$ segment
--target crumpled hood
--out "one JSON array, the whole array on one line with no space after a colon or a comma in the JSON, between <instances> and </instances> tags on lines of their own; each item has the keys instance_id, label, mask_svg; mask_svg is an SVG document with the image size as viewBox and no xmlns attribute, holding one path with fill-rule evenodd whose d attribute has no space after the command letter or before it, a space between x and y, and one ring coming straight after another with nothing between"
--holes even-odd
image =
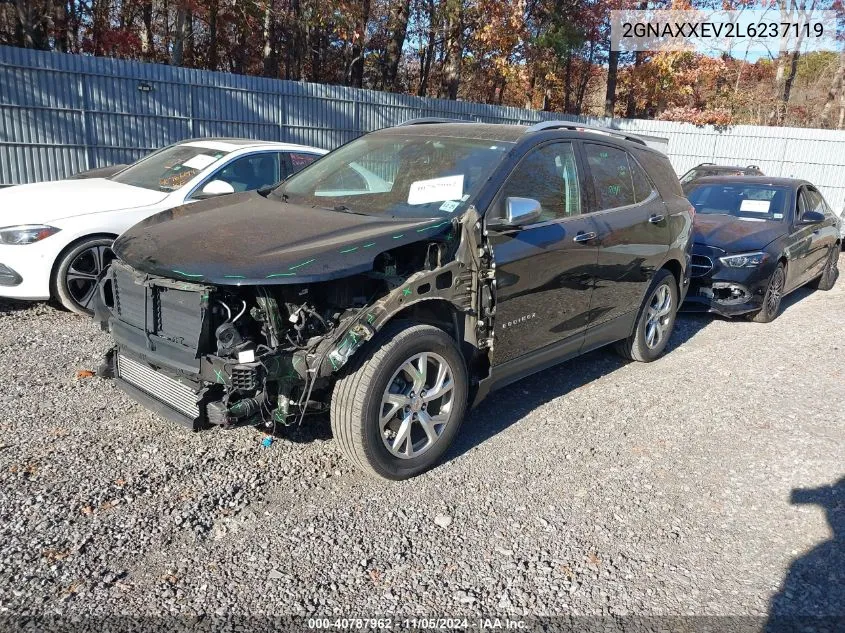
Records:
<instances>
[{"instance_id":1,"label":"crumpled hood","mask_svg":"<svg viewBox=\"0 0 845 633\"><path fill-rule=\"evenodd\" d=\"M36 183L11 187L0 190L0 226L7 226L11 224L39 224L94 213L144 207L158 203L166 197L167 193L150 190L114 182L103 178L86 179Z\"/></svg>"},{"instance_id":2,"label":"crumpled hood","mask_svg":"<svg viewBox=\"0 0 845 633\"><path fill-rule=\"evenodd\" d=\"M290 204L252 192L224 196L168 210L150 217L126 231L113 244L118 257L137 270L166 277L225 285L289 284L320 281L344 277L371 269L375 256L382 252L451 230L452 218L400 219L352 214Z\"/></svg>"},{"instance_id":3,"label":"crumpled hood","mask_svg":"<svg viewBox=\"0 0 845 633\"><path fill-rule=\"evenodd\" d=\"M717 214L696 214L694 222L694 242L720 248L730 253L736 253L757 250L763 248L787 232L787 226L786 221L766 220L760 221L740 219L734 216Z\"/></svg>"}]
</instances>

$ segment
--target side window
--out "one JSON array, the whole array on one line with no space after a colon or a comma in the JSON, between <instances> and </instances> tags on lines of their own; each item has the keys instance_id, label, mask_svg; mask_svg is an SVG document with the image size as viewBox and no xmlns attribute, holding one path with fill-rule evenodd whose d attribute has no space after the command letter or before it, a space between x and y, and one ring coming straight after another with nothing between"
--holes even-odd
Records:
<instances>
[{"instance_id":1,"label":"side window","mask_svg":"<svg viewBox=\"0 0 845 633\"><path fill-rule=\"evenodd\" d=\"M800 187L797 199L797 207L795 217L795 222L800 221L805 211L809 208L806 196L807 196L807 191L805 187Z\"/></svg>"},{"instance_id":2,"label":"side window","mask_svg":"<svg viewBox=\"0 0 845 633\"><path fill-rule=\"evenodd\" d=\"M632 176L635 199L637 203L644 201L652 194L653 188L652 184L643 168L637 162L632 156L628 155L628 160Z\"/></svg>"},{"instance_id":3,"label":"side window","mask_svg":"<svg viewBox=\"0 0 845 633\"><path fill-rule=\"evenodd\" d=\"M510 176L500 195L501 205L504 205L507 197L519 197L532 198L539 201L543 210L540 222L580 215L581 211L581 199L576 160L572 143L551 143L534 150L525 157Z\"/></svg>"},{"instance_id":4,"label":"side window","mask_svg":"<svg viewBox=\"0 0 845 633\"><path fill-rule=\"evenodd\" d=\"M827 210L825 201L821 195L817 190L807 188L805 190L808 196L807 201L808 202L807 209L820 213L825 214Z\"/></svg>"},{"instance_id":5,"label":"side window","mask_svg":"<svg viewBox=\"0 0 845 633\"><path fill-rule=\"evenodd\" d=\"M221 180L230 184L236 192L253 191L265 186L275 184L281 180L280 174L279 155L273 152L264 152L240 157L224 167L212 176L209 180Z\"/></svg>"},{"instance_id":6,"label":"side window","mask_svg":"<svg viewBox=\"0 0 845 633\"><path fill-rule=\"evenodd\" d=\"M288 155L292 169L292 173L296 173L312 163L321 156L315 154L294 152L290 152Z\"/></svg>"},{"instance_id":7,"label":"side window","mask_svg":"<svg viewBox=\"0 0 845 633\"><path fill-rule=\"evenodd\" d=\"M636 200L632 176L628 161L627 153L623 150L604 145L585 143L584 146L597 198L598 210L608 209L636 204Z\"/></svg>"}]
</instances>

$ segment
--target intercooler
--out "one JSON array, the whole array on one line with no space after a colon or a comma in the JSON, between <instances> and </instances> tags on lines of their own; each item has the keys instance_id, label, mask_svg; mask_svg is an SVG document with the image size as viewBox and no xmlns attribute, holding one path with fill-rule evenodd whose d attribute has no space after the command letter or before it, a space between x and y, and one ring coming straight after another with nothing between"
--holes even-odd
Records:
<instances>
[{"instance_id":1,"label":"intercooler","mask_svg":"<svg viewBox=\"0 0 845 633\"><path fill-rule=\"evenodd\" d=\"M116 362L116 376L165 405L176 410L192 419L198 418L200 414L197 398L197 394L191 386L182 383L162 373L155 370L146 364L132 359L122 354L118 354Z\"/></svg>"}]
</instances>

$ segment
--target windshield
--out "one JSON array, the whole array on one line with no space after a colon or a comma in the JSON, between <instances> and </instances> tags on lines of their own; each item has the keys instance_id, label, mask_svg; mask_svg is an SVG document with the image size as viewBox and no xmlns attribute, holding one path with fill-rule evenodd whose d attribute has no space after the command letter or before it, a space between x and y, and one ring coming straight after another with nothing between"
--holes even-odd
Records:
<instances>
[{"instance_id":1,"label":"windshield","mask_svg":"<svg viewBox=\"0 0 845 633\"><path fill-rule=\"evenodd\" d=\"M235 149L235 146L224 143L210 142L192 142L167 147L140 160L111 178L115 182L162 192L173 192L184 185L201 171Z\"/></svg>"},{"instance_id":2,"label":"windshield","mask_svg":"<svg viewBox=\"0 0 845 633\"><path fill-rule=\"evenodd\" d=\"M782 220L786 215L787 203L791 199L787 188L767 185L732 184L714 184L700 185L691 190L687 197L694 206L697 214L718 214L729 215L748 220Z\"/></svg>"},{"instance_id":3,"label":"windshield","mask_svg":"<svg viewBox=\"0 0 845 633\"><path fill-rule=\"evenodd\" d=\"M374 136L370 135L352 142L327 155L291 178L275 190L274 194L299 203L342 211L372 215L385 215L405 218L434 217L463 211L513 144L497 141L444 137L418 136Z\"/></svg>"},{"instance_id":4,"label":"windshield","mask_svg":"<svg viewBox=\"0 0 845 633\"><path fill-rule=\"evenodd\" d=\"M694 169L689 170L685 175L681 177L680 182L683 185L688 183L696 179L699 175L697 168L692 168Z\"/></svg>"}]
</instances>

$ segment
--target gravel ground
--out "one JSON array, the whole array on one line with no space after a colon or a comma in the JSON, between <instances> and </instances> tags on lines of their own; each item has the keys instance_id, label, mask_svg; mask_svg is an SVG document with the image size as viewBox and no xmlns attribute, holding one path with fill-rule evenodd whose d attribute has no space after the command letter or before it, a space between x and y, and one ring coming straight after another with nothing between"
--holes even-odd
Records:
<instances>
[{"instance_id":1,"label":"gravel ground","mask_svg":"<svg viewBox=\"0 0 845 633\"><path fill-rule=\"evenodd\" d=\"M250 429L190 434L135 405L107 380L77 376L77 369L94 369L110 340L91 323L43 304L0 303L0 431L0 614L123 614L484 615L523 616L556 614L739 615L794 614L845 615L845 438L843 416L845 281L828 293L802 290L788 298L784 313L769 326L697 316L680 316L667 357L653 364L624 363L608 351L598 351L498 392L470 415L446 463L415 480L395 484L368 479L347 465L331 441L325 419L262 449L262 434Z\"/></svg>"}]
</instances>

